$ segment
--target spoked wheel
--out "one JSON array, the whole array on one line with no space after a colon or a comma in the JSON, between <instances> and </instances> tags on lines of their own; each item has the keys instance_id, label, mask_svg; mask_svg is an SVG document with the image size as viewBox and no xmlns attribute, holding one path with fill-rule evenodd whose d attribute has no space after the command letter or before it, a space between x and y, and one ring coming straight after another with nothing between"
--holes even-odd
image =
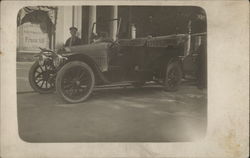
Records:
<instances>
[{"instance_id":1,"label":"spoked wheel","mask_svg":"<svg viewBox=\"0 0 250 158\"><path fill-rule=\"evenodd\" d=\"M95 83L95 77L93 71L86 63L79 61L72 61L63 66L59 72L58 73L56 79L56 89L58 94L66 101L70 103L78 103L83 101L86 100L91 93L94 87Z\"/></svg>"},{"instance_id":2,"label":"spoked wheel","mask_svg":"<svg viewBox=\"0 0 250 158\"><path fill-rule=\"evenodd\" d=\"M29 82L31 86L35 91L43 94L46 93L50 93L54 91L55 89L55 82L54 71L52 65L44 64L46 65L41 66L37 63L39 62L35 62L32 66L29 72Z\"/></svg>"},{"instance_id":3,"label":"spoked wheel","mask_svg":"<svg viewBox=\"0 0 250 158\"><path fill-rule=\"evenodd\" d=\"M179 62L173 62L168 65L165 77L164 86L166 87L164 87L166 91L177 91L182 77L182 72L179 64L177 63Z\"/></svg>"}]
</instances>

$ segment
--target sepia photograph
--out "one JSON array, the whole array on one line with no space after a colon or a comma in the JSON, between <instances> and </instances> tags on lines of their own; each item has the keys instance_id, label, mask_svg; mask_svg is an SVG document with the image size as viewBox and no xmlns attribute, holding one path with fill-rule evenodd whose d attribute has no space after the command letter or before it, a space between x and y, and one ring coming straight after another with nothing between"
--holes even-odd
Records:
<instances>
[{"instance_id":1,"label":"sepia photograph","mask_svg":"<svg viewBox=\"0 0 250 158\"><path fill-rule=\"evenodd\" d=\"M0 158L81 158L85 157L126 158L132 157L137 158L151 157L158 158L206 157L211 158L245 158L249 156L249 30L249 2L244 0L218 0L214 1L204 0L187 0L183 1L175 0L101 0L77 0L73 1L63 0L24 0L20 1L10 0L2 0L0 4L0 140Z\"/></svg>"},{"instance_id":2,"label":"sepia photograph","mask_svg":"<svg viewBox=\"0 0 250 158\"><path fill-rule=\"evenodd\" d=\"M33 142L176 142L191 141L204 138L206 132L207 108L206 39L207 35L206 14L202 8L191 6L39 6L31 7L27 6L19 10L17 18L17 92L18 125L19 135L24 141Z\"/></svg>"}]
</instances>

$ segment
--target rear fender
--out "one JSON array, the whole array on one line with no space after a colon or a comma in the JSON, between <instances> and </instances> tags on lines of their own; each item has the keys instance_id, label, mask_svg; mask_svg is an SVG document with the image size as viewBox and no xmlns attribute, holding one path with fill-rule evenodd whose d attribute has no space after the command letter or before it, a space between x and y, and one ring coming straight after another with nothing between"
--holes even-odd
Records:
<instances>
[{"instance_id":1,"label":"rear fender","mask_svg":"<svg viewBox=\"0 0 250 158\"><path fill-rule=\"evenodd\" d=\"M180 58L172 55L167 55L169 56L166 56L161 64L160 77L162 79L164 79L166 74L166 71L168 67L171 63L176 62L179 64L180 64L181 70L182 68L182 64Z\"/></svg>"}]
</instances>

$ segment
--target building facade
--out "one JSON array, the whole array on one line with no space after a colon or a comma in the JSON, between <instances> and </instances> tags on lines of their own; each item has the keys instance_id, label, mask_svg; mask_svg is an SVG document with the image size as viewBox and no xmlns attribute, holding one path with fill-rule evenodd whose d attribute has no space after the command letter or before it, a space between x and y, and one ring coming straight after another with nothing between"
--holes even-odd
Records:
<instances>
[{"instance_id":1,"label":"building facade","mask_svg":"<svg viewBox=\"0 0 250 158\"><path fill-rule=\"evenodd\" d=\"M115 40L118 38L130 38L152 36L159 36L182 33L187 33L189 22L192 21L192 33L206 32L206 18L205 11L198 7L164 6L53 6L38 6L36 7L25 7L20 10L18 14L17 23L18 32L17 37L17 54L33 54L39 52L39 47L43 47L52 49L56 49L62 47L70 36L69 28L72 26L79 28L77 34L82 40L82 44L90 43L91 32L105 32L107 36ZM95 22L100 23L112 19L118 19L119 17L121 20L120 26L117 20L107 23L107 25L92 27ZM119 36L116 35L119 27Z\"/></svg>"}]
</instances>

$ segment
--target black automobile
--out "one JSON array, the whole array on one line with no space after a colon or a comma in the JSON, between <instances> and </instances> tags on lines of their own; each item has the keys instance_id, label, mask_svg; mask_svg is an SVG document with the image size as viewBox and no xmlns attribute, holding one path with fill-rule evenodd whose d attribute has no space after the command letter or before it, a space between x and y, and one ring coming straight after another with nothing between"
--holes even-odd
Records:
<instances>
[{"instance_id":1,"label":"black automobile","mask_svg":"<svg viewBox=\"0 0 250 158\"><path fill-rule=\"evenodd\" d=\"M197 59L199 55L199 48L206 39L206 33L192 34L186 34L177 34L164 36L129 39L118 39L114 41L106 37L102 37L90 44L62 48L55 52L51 50L41 48L41 52L37 55L37 59L31 68L29 74L29 80L31 85L34 90L40 93L50 93L55 91L66 101L70 103L76 103L84 101L89 97L95 86L106 85L112 85L120 83L129 83L136 87L140 87L150 80L163 86L166 91L176 91L183 77L189 74L195 74L197 71ZM119 19L113 19L118 21L119 25ZM95 27L96 23L92 26Z\"/></svg>"}]
</instances>

